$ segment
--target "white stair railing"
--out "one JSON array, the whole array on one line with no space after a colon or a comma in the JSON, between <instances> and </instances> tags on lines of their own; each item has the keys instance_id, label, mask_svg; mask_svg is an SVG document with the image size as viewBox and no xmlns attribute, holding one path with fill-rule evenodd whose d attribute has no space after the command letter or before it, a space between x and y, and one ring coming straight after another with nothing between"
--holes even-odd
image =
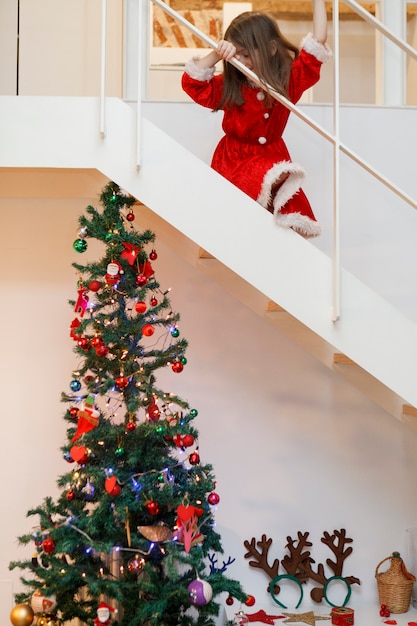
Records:
<instances>
[{"instance_id":1,"label":"white stair railing","mask_svg":"<svg viewBox=\"0 0 417 626\"><path fill-rule=\"evenodd\" d=\"M362 169L414 209L417 209L417 201L356 153L340 140L339 131L339 8L339 0L333 0L334 38L335 61L334 66L333 121L333 134L328 131L268 85L264 85L255 74L236 59L229 61L250 79L262 88L267 88L275 99L279 101L317 133L332 145L333 149L333 256L332 297L333 303L331 313L332 320L337 321L340 316L340 264L339 201L339 163L341 154L345 155ZM138 74L136 156L136 167L140 169L141 155L141 105L144 95L145 77L148 73L150 35L149 0L138 0L139 5L138 16ZM417 60L417 51L399 38L389 29L354 0L342 0L346 5L410 56ZM211 48L216 49L218 44L174 10L162 0L152 0L152 2L189 30ZM104 117L105 71L102 71L100 133L104 135L105 122ZM106 0L102 0L103 6L103 24L102 67L105 66L106 49L105 45L106 17Z\"/></svg>"}]
</instances>

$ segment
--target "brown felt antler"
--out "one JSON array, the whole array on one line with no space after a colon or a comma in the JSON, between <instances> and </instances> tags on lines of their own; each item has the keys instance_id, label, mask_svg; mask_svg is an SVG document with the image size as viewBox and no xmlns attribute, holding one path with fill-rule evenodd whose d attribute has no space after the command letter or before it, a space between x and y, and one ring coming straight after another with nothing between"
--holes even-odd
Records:
<instances>
[{"instance_id":1,"label":"brown felt antler","mask_svg":"<svg viewBox=\"0 0 417 626\"><path fill-rule=\"evenodd\" d=\"M281 563L287 574L294 576L301 584L306 583L309 579L322 586L311 589L310 596L314 602L319 603L324 599L324 588L326 584L333 576L327 577L322 563L318 563L315 571L312 566L315 562L308 548L312 547L308 532L303 533L299 531L296 540L287 535L287 548L289 553L282 558ZM244 557L253 559L248 563L252 567L261 569L269 576L271 580L278 576L280 561L276 558L271 567L268 563L268 553L272 543L272 539L267 539L266 535L262 535L260 542L253 538L249 541L243 541L247 551ZM332 535L325 531L321 540L324 544L328 546L335 556L335 560L327 559L326 563L336 577L343 577L342 571L345 559L352 553L352 546L345 547L353 541L346 536L345 528L339 531L335 530ZM360 585L360 580L352 575L343 579L350 585L355 583ZM275 585L273 592L279 594L279 586Z\"/></svg>"},{"instance_id":2,"label":"brown felt antler","mask_svg":"<svg viewBox=\"0 0 417 626\"><path fill-rule=\"evenodd\" d=\"M247 550L243 558L251 559L248 564L252 567L262 569L272 579L278 575L280 561L276 558L271 566L268 563L268 553L272 543L272 539L268 539L264 533L260 540L256 542L256 538L252 538L250 541L246 540L244 541L244 545ZM260 547L259 551L256 546Z\"/></svg>"},{"instance_id":3,"label":"brown felt antler","mask_svg":"<svg viewBox=\"0 0 417 626\"><path fill-rule=\"evenodd\" d=\"M345 528L340 530L334 530L333 535L331 535L325 531L321 540L326 545L327 545L334 554L337 560L333 562L330 558L326 559L326 563L333 572L335 576L342 576L344 562L353 551L351 546L345 548L346 544L351 544L353 540L347 537ZM360 585L360 580L352 575L344 578L350 585L355 583Z\"/></svg>"}]
</instances>

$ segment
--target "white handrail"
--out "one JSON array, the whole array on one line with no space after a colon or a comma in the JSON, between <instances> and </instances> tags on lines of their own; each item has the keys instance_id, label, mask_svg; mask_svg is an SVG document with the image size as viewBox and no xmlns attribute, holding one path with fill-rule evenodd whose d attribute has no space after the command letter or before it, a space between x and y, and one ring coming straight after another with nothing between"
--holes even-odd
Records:
<instances>
[{"instance_id":1,"label":"white handrail","mask_svg":"<svg viewBox=\"0 0 417 626\"><path fill-rule=\"evenodd\" d=\"M337 321L340 316L340 228L339 210L340 206L339 190L340 168L340 154L342 152L416 210L417 202L396 185L340 141L339 132L339 112L340 108L339 93L339 0L333 0L334 38L335 65L334 70L334 111L333 134L329 133L322 127L270 86L261 82L256 74L247 68L235 58L231 59L230 63L236 67L250 79L264 89L268 89L273 97L284 105L328 141L333 145L333 196L334 202L333 217L334 221L333 230L333 244L332 309L331 316L333 321ZM388 29L353 0L343 0L343 2L355 11L412 56L417 59L417 51L404 42L400 40ZM152 0L153 3L159 6L174 19L182 24L214 50L218 44L176 12L162 0Z\"/></svg>"},{"instance_id":2,"label":"white handrail","mask_svg":"<svg viewBox=\"0 0 417 626\"><path fill-rule=\"evenodd\" d=\"M140 148L141 144L141 121L142 117L141 112L142 99L141 95L142 91L143 69L144 63L141 62L141 58L143 54L143 44L142 40L143 26L143 18L145 2L147 0L138 0L138 17L137 24L138 34L137 38L138 52L137 57L138 61L137 66L137 92L136 115L136 168L140 170L141 160L141 152Z\"/></svg>"},{"instance_id":3,"label":"white handrail","mask_svg":"<svg viewBox=\"0 0 417 626\"><path fill-rule=\"evenodd\" d=\"M100 84L100 103L99 130L101 137L105 137L105 103L106 81L106 41L107 19L107 0L102 0L102 10L101 33L101 61Z\"/></svg>"},{"instance_id":4,"label":"white handrail","mask_svg":"<svg viewBox=\"0 0 417 626\"><path fill-rule=\"evenodd\" d=\"M343 0L343 4L344 4L351 8L367 22L383 34L405 52L417 60L417 50L398 37L380 21L362 7L354 0Z\"/></svg>"},{"instance_id":5,"label":"white handrail","mask_svg":"<svg viewBox=\"0 0 417 626\"><path fill-rule=\"evenodd\" d=\"M337 321L340 316L340 275L341 271L340 256L340 138L340 130L339 126L340 116L339 68L339 41L340 37L339 26L339 4L338 0L333 0L333 22L334 26L333 39L334 64L333 69L333 99L334 103L333 110L333 134L335 138L333 146L333 248L332 271L332 297L333 301L332 312L332 321Z\"/></svg>"}]
</instances>

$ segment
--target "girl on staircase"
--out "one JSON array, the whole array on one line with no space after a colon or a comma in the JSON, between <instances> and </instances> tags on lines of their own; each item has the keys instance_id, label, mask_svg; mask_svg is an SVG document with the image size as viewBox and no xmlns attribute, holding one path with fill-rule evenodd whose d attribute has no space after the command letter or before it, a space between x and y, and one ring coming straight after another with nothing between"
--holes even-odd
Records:
<instances>
[{"instance_id":1,"label":"girl on staircase","mask_svg":"<svg viewBox=\"0 0 417 626\"><path fill-rule=\"evenodd\" d=\"M314 237L320 234L320 228L306 196L300 187L305 175L303 168L292 161L282 136L291 111L269 94L271 88L295 104L306 90L319 81L321 64L332 55L327 45L327 19L325 0L313 0L313 30L303 39L300 50L282 35L275 19L267 14L255 11L242 13L231 22L217 48L201 58L196 56L187 63L182 78L182 88L195 102L214 111L223 110L223 136L213 154L210 166L272 213L280 226L292 229L305 237ZM263 88L248 80L245 75L229 62L233 57L258 76ZM215 66L220 60L224 61L223 73L215 75Z\"/></svg>"}]
</instances>

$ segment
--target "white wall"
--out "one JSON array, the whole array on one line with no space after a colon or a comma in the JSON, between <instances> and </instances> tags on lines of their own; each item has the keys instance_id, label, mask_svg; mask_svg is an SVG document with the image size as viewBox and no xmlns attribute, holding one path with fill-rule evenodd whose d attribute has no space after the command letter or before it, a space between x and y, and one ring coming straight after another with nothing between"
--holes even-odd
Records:
<instances>
[{"instance_id":1,"label":"white wall","mask_svg":"<svg viewBox=\"0 0 417 626\"><path fill-rule=\"evenodd\" d=\"M188 365L180 376L166 370L158 377L162 387L184 396L199 412L198 423L202 461L214 464L220 501L217 511L218 528L222 536L226 556L237 558L227 572L242 581L246 590L257 598L255 608L276 609L266 594L267 577L248 566L242 541L266 534L274 539L270 558L282 558L288 535L294 537L298 531L309 532L316 564L331 556L320 541L323 532L344 528L353 540L353 554L345 563L344 574L360 577L361 587L354 585L350 606L377 605L375 566L394 550L405 551L405 529L417 523L417 436L380 409L262 320L177 256L157 240L158 260L155 267L161 286L171 287L172 306L181 313L180 333L189 340ZM77 280L70 263L79 259L71 247L77 233L77 217L94 198L71 199L74 194L69 177L67 198L60 197L59 187L53 187L53 176L42 198L15 198L16 190L3 192L0 209L3 238L0 253L3 302L0 328L3 431L0 446L3 482L0 585L4 598L0 610L5 625L11 608L10 581L18 588L17 573L7 572L8 561L30 555L32 548L17 549L16 536L29 531L33 521L25 518L26 511L48 495L56 495L55 480L66 468L59 449L64 437L63 406L59 401L61 390L67 390L74 364L68 329L73 314L66 301L73 296ZM140 229L140 210L133 225ZM309 609L307 590L302 608ZM28 195L28 188L22 184L22 194ZM91 245L88 254L95 258Z\"/></svg>"},{"instance_id":2,"label":"white wall","mask_svg":"<svg viewBox=\"0 0 417 626\"><path fill-rule=\"evenodd\" d=\"M18 0L2 0L0 8L0 52L4 52L0 57L0 94L9 95L96 95L100 94L101 28L102 4L101 0L39 0L19 0L19 52L18 81L16 57L18 20ZM123 30L123 5L117 0L107 0L106 95L122 96Z\"/></svg>"}]
</instances>

